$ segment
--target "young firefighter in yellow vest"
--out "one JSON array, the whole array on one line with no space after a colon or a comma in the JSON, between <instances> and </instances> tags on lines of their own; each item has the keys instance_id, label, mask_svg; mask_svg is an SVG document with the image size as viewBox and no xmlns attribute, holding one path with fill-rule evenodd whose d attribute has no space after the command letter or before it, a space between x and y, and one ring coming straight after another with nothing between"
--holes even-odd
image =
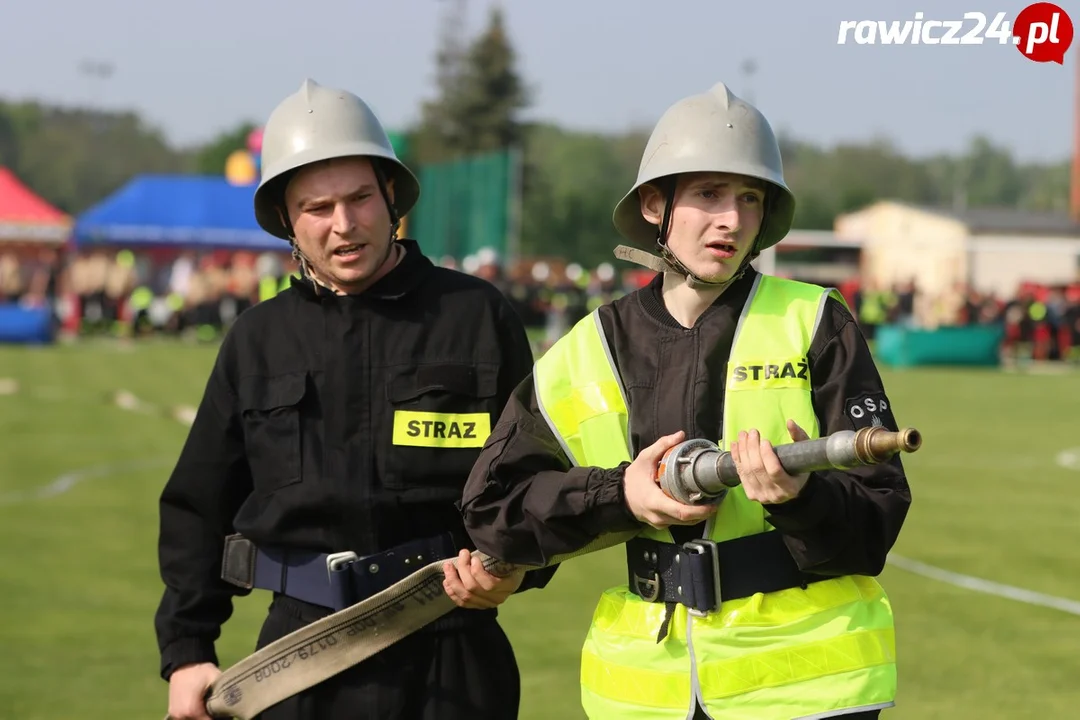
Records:
<instances>
[{"instance_id":1,"label":"young firefighter in yellow vest","mask_svg":"<svg viewBox=\"0 0 1080 720\"><path fill-rule=\"evenodd\" d=\"M905 519L911 498L901 463L793 477L784 472L773 449L775 445L878 424L897 430L892 409L862 334L837 292L760 274L749 264L761 251L783 240L792 222L795 200L784 182L778 142L762 113L720 85L672 105L659 121L645 149L636 184L614 210L614 224L633 247L621 246L616 255L660 270L650 285L589 314L547 352L512 397L474 467L461 504L469 532L480 549L508 561L539 564L556 554L576 551L603 533L641 528L639 536L626 544L627 583L602 593L580 660L582 703L589 718L769 720L800 718L872 718L894 704L897 688L893 611L877 577ZM655 480L661 455L680 441L706 438L731 451L742 483L714 507L682 505L663 493Z\"/></svg>"}]
</instances>

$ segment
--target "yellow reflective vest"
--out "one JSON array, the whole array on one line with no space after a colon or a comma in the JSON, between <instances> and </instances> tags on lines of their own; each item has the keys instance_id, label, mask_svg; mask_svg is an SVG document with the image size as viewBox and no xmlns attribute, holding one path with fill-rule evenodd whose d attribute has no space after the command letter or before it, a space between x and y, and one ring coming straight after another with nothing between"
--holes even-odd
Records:
<instances>
[{"instance_id":1,"label":"yellow reflective vest","mask_svg":"<svg viewBox=\"0 0 1080 720\"><path fill-rule=\"evenodd\" d=\"M897 686L893 615L888 597L874 577L845 575L798 587L721 602L718 611L696 616L677 604L665 639L656 640L667 610L663 602L646 602L623 584L602 594L583 647L580 674L583 706L589 718L618 718L628 720L686 720L696 701L718 720L788 720L893 706ZM813 438L821 435L813 406L807 354L829 293L842 300L837 291L763 275L756 280L738 323L727 372L721 449L742 430L757 429L776 446L790 442L785 420L792 418ZM537 362L534 371L535 390L545 420L575 466L610 467L632 460L627 399L596 311L579 322ZM706 537L718 543L758 533L775 532L762 505L747 499L742 487L730 490L707 525ZM640 536L673 544L670 532L647 528Z\"/></svg>"}]
</instances>

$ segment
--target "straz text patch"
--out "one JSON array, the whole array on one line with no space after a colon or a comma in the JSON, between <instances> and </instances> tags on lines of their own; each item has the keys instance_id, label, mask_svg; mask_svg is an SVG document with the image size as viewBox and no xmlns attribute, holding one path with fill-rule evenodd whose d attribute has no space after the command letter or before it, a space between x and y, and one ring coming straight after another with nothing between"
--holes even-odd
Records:
<instances>
[{"instance_id":1,"label":"straz text patch","mask_svg":"<svg viewBox=\"0 0 1080 720\"><path fill-rule=\"evenodd\" d=\"M490 417L488 413L473 413L457 414L408 411L394 411L393 445L445 448L463 448L482 447L490 433Z\"/></svg>"},{"instance_id":2,"label":"straz text patch","mask_svg":"<svg viewBox=\"0 0 1080 720\"><path fill-rule=\"evenodd\" d=\"M805 356L787 359L745 360L733 363L729 367L727 391L792 388L810 390L810 380L808 362Z\"/></svg>"}]
</instances>

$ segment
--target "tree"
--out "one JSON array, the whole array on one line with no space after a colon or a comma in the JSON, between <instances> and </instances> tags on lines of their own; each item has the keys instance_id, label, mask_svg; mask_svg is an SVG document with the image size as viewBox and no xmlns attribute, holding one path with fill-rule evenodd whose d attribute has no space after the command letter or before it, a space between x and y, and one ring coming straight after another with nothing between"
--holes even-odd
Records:
<instances>
[{"instance_id":1,"label":"tree","mask_svg":"<svg viewBox=\"0 0 1080 720\"><path fill-rule=\"evenodd\" d=\"M522 248L529 254L560 254L590 266L612 260L613 247L625 242L613 225L612 216L616 203L630 190L636 178L641 153L647 142L647 134L633 133L617 136L568 131L551 124L542 124L529 128L525 145L525 159L531 171L526 177L523 214L527 220L522 229Z\"/></svg>"},{"instance_id":2,"label":"tree","mask_svg":"<svg viewBox=\"0 0 1080 720\"><path fill-rule=\"evenodd\" d=\"M492 9L487 30L475 42L468 53L460 86L462 125L467 131L461 139L458 150L468 153L482 152L520 146L523 135L519 114L530 102L529 94L516 70L516 56L505 30L503 13L497 6Z\"/></svg>"},{"instance_id":3,"label":"tree","mask_svg":"<svg viewBox=\"0 0 1080 720\"><path fill-rule=\"evenodd\" d=\"M1020 207L1028 210L1068 214L1070 200L1071 166L1069 160L1052 165L1031 164L1019 168L1018 179L1027 190L1020 202Z\"/></svg>"},{"instance_id":4,"label":"tree","mask_svg":"<svg viewBox=\"0 0 1080 720\"><path fill-rule=\"evenodd\" d=\"M3 105L0 105L0 166L13 168L18 166L19 134L16 124L10 113L4 111Z\"/></svg>"},{"instance_id":5,"label":"tree","mask_svg":"<svg viewBox=\"0 0 1080 720\"><path fill-rule=\"evenodd\" d=\"M465 0L451 0L442 23L439 46L436 52L436 99L421 102L421 124L410 134L409 145L414 148L413 155L419 163L439 162L448 158L459 144L462 132L459 120L460 112L453 107L458 102L465 52L463 34L463 23L465 12Z\"/></svg>"},{"instance_id":6,"label":"tree","mask_svg":"<svg viewBox=\"0 0 1080 720\"><path fill-rule=\"evenodd\" d=\"M64 211L75 215L103 199L139 173L184 172L190 170L190 158L184 153L171 148L158 130L147 126L141 117L134 113L107 113L53 107L34 102L0 103L0 151L5 164L33 190ZM9 132L14 141L4 138Z\"/></svg>"},{"instance_id":7,"label":"tree","mask_svg":"<svg viewBox=\"0 0 1080 720\"><path fill-rule=\"evenodd\" d=\"M967 155L962 159L963 179L967 203L972 206L1017 206L1024 192L1024 181L1018 172L1010 153L1006 150L996 147L985 137L977 136L970 143Z\"/></svg>"},{"instance_id":8,"label":"tree","mask_svg":"<svg viewBox=\"0 0 1080 720\"><path fill-rule=\"evenodd\" d=\"M507 36L502 9L493 7L487 29L463 52L456 33L446 31L437 56L438 97L423 105L421 123L415 134L416 160L421 163L438 162L472 154L521 146L524 132L519 113L529 104L529 94L516 69L516 54Z\"/></svg>"},{"instance_id":9,"label":"tree","mask_svg":"<svg viewBox=\"0 0 1080 720\"><path fill-rule=\"evenodd\" d=\"M225 171L226 162L230 154L237 150L245 149L247 145L247 139L256 125L250 122L245 122L234 129L221 134L195 152L193 164L196 173L211 175L222 175Z\"/></svg>"}]
</instances>

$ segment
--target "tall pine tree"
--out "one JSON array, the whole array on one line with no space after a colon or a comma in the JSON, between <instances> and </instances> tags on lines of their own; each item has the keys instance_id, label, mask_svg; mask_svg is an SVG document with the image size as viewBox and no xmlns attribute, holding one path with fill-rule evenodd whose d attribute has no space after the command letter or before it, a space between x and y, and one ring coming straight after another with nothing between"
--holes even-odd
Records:
<instances>
[{"instance_id":1,"label":"tall pine tree","mask_svg":"<svg viewBox=\"0 0 1080 720\"><path fill-rule=\"evenodd\" d=\"M459 112L454 112L453 105L460 94L458 90L462 73L462 66L465 53L463 31L466 0L450 0L442 22L439 45L435 58L436 70L435 74L436 98L422 102L420 124L412 133L410 145L413 149L413 159L420 163L440 162L447 159L452 153L452 149L459 144L457 139L462 134L458 124Z\"/></svg>"},{"instance_id":2,"label":"tall pine tree","mask_svg":"<svg viewBox=\"0 0 1080 720\"><path fill-rule=\"evenodd\" d=\"M465 152L481 152L516 147L524 137L519 113L529 105L529 94L517 72L515 52L506 33L502 10L497 6L492 9L487 29L473 44L467 56L461 86L461 110L467 121L468 133L461 141L461 150Z\"/></svg>"},{"instance_id":3,"label":"tall pine tree","mask_svg":"<svg viewBox=\"0 0 1080 720\"><path fill-rule=\"evenodd\" d=\"M421 123L415 135L416 159L419 163L437 162L483 152L520 146L524 135L520 112L529 104L529 94L516 69L516 54L508 37L501 8L493 7L487 27L465 50L461 46L459 25L464 4L459 1L450 13L437 56L437 97L423 106Z\"/></svg>"}]
</instances>

